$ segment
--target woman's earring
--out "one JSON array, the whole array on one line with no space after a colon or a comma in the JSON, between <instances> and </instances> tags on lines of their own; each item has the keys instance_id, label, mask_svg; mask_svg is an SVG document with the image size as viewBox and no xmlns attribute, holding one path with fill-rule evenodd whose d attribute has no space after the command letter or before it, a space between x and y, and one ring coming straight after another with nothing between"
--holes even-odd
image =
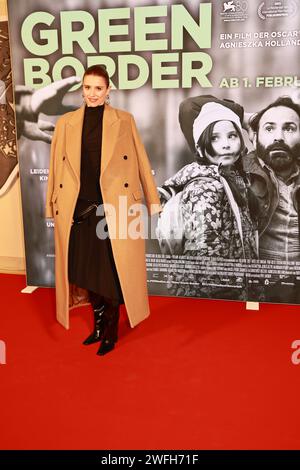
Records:
<instances>
[{"instance_id":1,"label":"woman's earring","mask_svg":"<svg viewBox=\"0 0 300 470\"><path fill-rule=\"evenodd\" d=\"M109 95L107 95L105 101L106 104L109 104L110 103L110 99Z\"/></svg>"}]
</instances>

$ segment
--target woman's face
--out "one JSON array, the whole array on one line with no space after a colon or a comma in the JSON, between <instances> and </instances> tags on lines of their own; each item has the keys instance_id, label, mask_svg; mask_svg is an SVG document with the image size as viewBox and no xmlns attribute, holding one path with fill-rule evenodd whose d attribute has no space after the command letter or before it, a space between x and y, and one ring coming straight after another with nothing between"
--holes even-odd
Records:
<instances>
[{"instance_id":1,"label":"woman's face","mask_svg":"<svg viewBox=\"0 0 300 470\"><path fill-rule=\"evenodd\" d=\"M83 83L83 96L87 106L90 107L95 107L103 104L110 91L110 87L107 87L106 82L104 77L93 75L85 75Z\"/></svg>"},{"instance_id":2,"label":"woman's face","mask_svg":"<svg viewBox=\"0 0 300 470\"><path fill-rule=\"evenodd\" d=\"M212 163L216 164L229 165L234 163L238 159L241 147L241 143L240 138L232 122L230 121L220 121L216 122L213 129L211 145L214 151L214 156L207 155L207 159Z\"/></svg>"}]
</instances>

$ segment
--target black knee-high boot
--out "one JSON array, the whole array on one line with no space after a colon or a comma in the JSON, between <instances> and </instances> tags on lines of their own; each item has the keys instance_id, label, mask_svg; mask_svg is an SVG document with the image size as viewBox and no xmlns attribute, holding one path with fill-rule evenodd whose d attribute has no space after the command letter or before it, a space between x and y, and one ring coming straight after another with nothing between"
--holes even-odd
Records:
<instances>
[{"instance_id":1,"label":"black knee-high boot","mask_svg":"<svg viewBox=\"0 0 300 470\"><path fill-rule=\"evenodd\" d=\"M111 351L115 346L116 341L117 343L118 337L119 310L119 303L115 301L110 300L110 301L106 303L106 307L104 311L104 333L102 339L101 345L97 352L98 355L104 355Z\"/></svg>"},{"instance_id":2,"label":"black knee-high boot","mask_svg":"<svg viewBox=\"0 0 300 470\"><path fill-rule=\"evenodd\" d=\"M91 302L94 312L94 327L93 331L83 342L84 345L89 345L101 341L104 333L105 327L105 318L104 313L106 305L102 296L94 294L93 292L90 292L90 298Z\"/></svg>"}]
</instances>

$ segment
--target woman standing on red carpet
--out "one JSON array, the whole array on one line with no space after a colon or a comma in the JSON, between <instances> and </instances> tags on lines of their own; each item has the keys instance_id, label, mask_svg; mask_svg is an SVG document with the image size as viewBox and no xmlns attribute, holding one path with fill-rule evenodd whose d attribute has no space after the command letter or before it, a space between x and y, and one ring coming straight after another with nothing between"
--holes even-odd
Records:
<instances>
[{"instance_id":1,"label":"woman standing on red carpet","mask_svg":"<svg viewBox=\"0 0 300 470\"><path fill-rule=\"evenodd\" d=\"M55 266L57 319L65 328L69 328L69 309L91 303L94 311L94 330L83 343L87 345L103 340L97 354L102 355L113 349L118 336L119 305L124 302L132 328L149 315L145 257L145 241L143 237L132 238L127 230L124 238L124 229L128 229L130 222L137 219L128 211L125 218L121 211L120 198L125 199L128 209L133 204L141 204L143 190L148 211L151 216L161 210L159 198L146 152L139 136L133 116L127 112L114 108L108 104L110 87L108 74L102 66L96 65L86 69L83 79L83 93L84 103L80 109L63 115L57 122L52 142L46 208L46 216L55 219ZM108 230L99 238L97 226L99 220ZM98 206L103 210L101 219L95 214ZM139 220L142 225L141 214Z\"/></svg>"}]
</instances>

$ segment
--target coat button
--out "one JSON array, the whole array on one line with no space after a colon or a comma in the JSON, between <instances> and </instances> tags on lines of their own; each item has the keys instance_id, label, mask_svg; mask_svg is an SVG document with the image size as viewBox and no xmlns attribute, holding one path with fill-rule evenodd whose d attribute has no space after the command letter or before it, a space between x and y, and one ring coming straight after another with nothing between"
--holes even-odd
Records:
<instances>
[{"instance_id":1,"label":"coat button","mask_svg":"<svg viewBox=\"0 0 300 470\"><path fill-rule=\"evenodd\" d=\"M66 158L65 155L64 157L63 155L63 162Z\"/></svg>"},{"instance_id":2,"label":"coat button","mask_svg":"<svg viewBox=\"0 0 300 470\"><path fill-rule=\"evenodd\" d=\"M128 157L127 156L127 155L123 156L123 157L126 161Z\"/></svg>"},{"instance_id":3,"label":"coat button","mask_svg":"<svg viewBox=\"0 0 300 470\"><path fill-rule=\"evenodd\" d=\"M60 184L60 188L64 187L62 186L64 185Z\"/></svg>"},{"instance_id":4,"label":"coat button","mask_svg":"<svg viewBox=\"0 0 300 470\"><path fill-rule=\"evenodd\" d=\"M125 183L124 186L127 187L129 186L128 183Z\"/></svg>"},{"instance_id":5,"label":"coat button","mask_svg":"<svg viewBox=\"0 0 300 470\"><path fill-rule=\"evenodd\" d=\"M59 212L57 211L59 210L56 210L56 214L57 216Z\"/></svg>"}]
</instances>

